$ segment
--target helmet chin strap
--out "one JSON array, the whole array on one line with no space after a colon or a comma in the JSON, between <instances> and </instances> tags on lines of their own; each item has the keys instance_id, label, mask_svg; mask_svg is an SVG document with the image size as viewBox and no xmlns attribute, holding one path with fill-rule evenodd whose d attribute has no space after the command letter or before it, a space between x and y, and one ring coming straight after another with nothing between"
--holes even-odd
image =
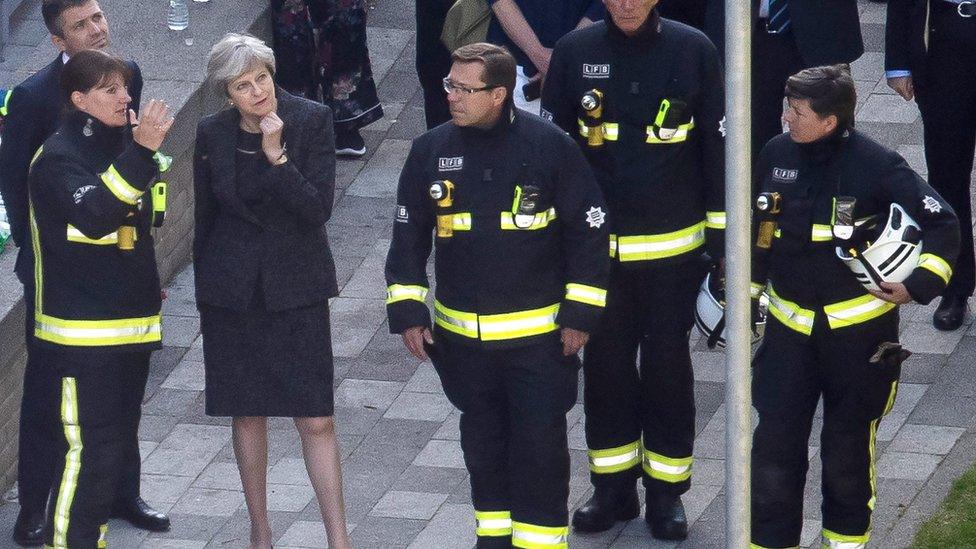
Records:
<instances>
[{"instance_id":1,"label":"helmet chin strap","mask_svg":"<svg viewBox=\"0 0 976 549\"><path fill-rule=\"evenodd\" d=\"M855 259L862 265L874 284L883 291L882 283L884 282L880 275L868 261L858 252L852 249L851 251L854 255Z\"/></svg>"},{"instance_id":2,"label":"helmet chin strap","mask_svg":"<svg viewBox=\"0 0 976 549\"><path fill-rule=\"evenodd\" d=\"M724 331L726 320L726 314L723 308L723 314L713 329L707 340L707 345L709 349L714 349L716 346Z\"/></svg>"}]
</instances>

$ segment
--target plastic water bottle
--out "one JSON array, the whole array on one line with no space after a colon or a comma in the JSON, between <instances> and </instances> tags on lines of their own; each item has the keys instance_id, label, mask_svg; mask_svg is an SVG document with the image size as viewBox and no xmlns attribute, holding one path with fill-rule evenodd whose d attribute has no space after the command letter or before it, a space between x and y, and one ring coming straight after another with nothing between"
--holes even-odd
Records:
<instances>
[{"instance_id":1,"label":"plastic water bottle","mask_svg":"<svg viewBox=\"0 0 976 549\"><path fill-rule=\"evenodd\" d=\"M169 29L175 31L184 31L189 25L189 12L187 0L170 0L170 6L167 19L167 24Z\"/></svg>"}]
</instances>

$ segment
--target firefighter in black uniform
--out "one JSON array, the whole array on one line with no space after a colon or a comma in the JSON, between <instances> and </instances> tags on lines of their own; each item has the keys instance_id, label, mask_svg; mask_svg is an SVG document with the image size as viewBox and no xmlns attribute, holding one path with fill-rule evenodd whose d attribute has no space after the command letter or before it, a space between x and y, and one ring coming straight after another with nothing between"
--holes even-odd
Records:
<instances>
[{"instance_id":1,"label":"firefighter in black uniform","mask_svg":"<svg viewBox=\"0 0 976 549\"><path fill-rule=\"evenodd\" d=\"M640 514L635 482L642 469L647 494L647 521L655 538L683 539L688 532L680 495L690 488L695 412L689 337L695 300L706 269L704 250L716 263L724 259L724 101L721 68L715 48L700 31L657 15L656 0L606 0L608 20L564 37L556 46L543 94L542 112L578 140L599 181L610 208L612 265L606 319L586 347L584 358L586 433L594 495L573 517L574 527L582 531L601 531Z\"/></svg>"},{"instance_id":2,"label":"firefighter in black uniform","mask_svg":"<svg viewBox=\"0 0 976 549\"><path fill-rule=\"evenodd\" d=\"M798 547L802 522L803 496L808 460L808 440L819 397L824 397L824 422L820 444L823 469L823 548L864 549L870 534L871 514L876 501L875 441L878 424L893 404L902 362L907 355L898 344L898 305L912 300L925 304L941 293L950 277L959 246L959 225L951 207L896 154L853 129L856 94L852 78L843 65L807 69L789 78L786 91L789 105L784 115L790 133L775 137L761 152L756 172L761 204L753 280L754 296L765 288L771 300L764 342L753 364L753 400L760 417L752 449L752 547L769 549ZM847 264L838 257L842 251L861 249L859 232L875 220L881 225L897 209L903 211L887 227L910 235L893 240L891 258L881 261L864 253L865 264L875 263L871 277L860 283L852 266L864 272L858 260ZM908 267L890 283L872 279L894 270L899 261ZM900 254L916 246L920 253L909 260ZM916 224L911 229L905 214ZM881 289L865 288L874 283Z\"/></svg>"},{"instance_id":3,"label":"firefighter in black uniform","mask_svg":"<svg viewBox=\"0 0 976 549\"><path fill-rule=\"evenodd\" d=\"M87 549L105 546L106 525L126 442L137 431L151 351L161 346L160 286L150 230L153 209L144 193L159 173L156 151L172 123L164 104L154 100L144 108L137 128L129 132L127 83L132 73L123 61L96 50L86 50L73 56L61 71L62 93L70 110L58 132L48 138L33 160L28 181L36 298L34 304L34 342L51 353L58 377L49 389L58 408L49 411L51 422L59 422L61 438L57 469L49 500L45 533L46 546L56 549Z\"/></svg>"},{"instance_id":4,"label":"firefighter in black uniform","mask_svg":"<svg viewBox=\"0 0 976 549\"><path fill-rule=\"evenodd\" d=\"M567 548L568 529L567 505L570 471L565 414L576 401L579 363L576 354L593 330L604 307L609 266L606 210L596 182L576 144L548 122L513 108L511 96L515 81L515 59L502 47L481 43L456 49L451 71L444 83L454 121L439 126L415 140L400 179L392 244L386 265L390 332L401 334L408 349L419 358L430 357L451 402L461 410L461 443L470 478L479 547ZM436 234L434 329L424 301L429 288L425 268L432 246L432 233Z\"/></svg>"}]
</instances>

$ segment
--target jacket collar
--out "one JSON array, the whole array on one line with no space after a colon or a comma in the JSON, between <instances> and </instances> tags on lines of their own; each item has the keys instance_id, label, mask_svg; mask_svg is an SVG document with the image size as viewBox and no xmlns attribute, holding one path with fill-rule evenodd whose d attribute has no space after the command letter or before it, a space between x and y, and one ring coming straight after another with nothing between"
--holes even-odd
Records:
<instances>
[{"instance_id":1,"label":"jacket collar","mask_svg":"<svg viewBox=\"0 0 976 549\"><path fill-rule=\"evenodd\" d=\"M467 136L490 138L500 136L504 134L517 123L518 111L512 104L508 104L496 123L490 128L485 129L472 127L456 127L462 135Z\"/></svg>"},{"instance_id":2,"label":"jacket collar","mask_svg":"<svg viewBox=\"0 0 976 549\"><path fill-rule=\"evenodd\" d=\"M119 127L109 127L90 115L82 111L72 110L65 115L62 127L67 136L73 140L81 139L85 143L89 144L97 150L112 151L119 149L123 146L127 128Z\"/></svg>"}]
</instances>

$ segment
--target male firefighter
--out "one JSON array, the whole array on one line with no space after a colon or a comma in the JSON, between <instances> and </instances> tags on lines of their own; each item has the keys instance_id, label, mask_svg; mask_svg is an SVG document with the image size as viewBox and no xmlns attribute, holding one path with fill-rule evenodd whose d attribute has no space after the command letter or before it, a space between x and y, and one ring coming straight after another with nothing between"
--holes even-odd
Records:
<instances>
[{"instance_id":1,"label":"male firefighter","mask_svg":"<svg viewBox=\"0 0 976 549\"><path fill-rule=\"evenodd\" d=\"M717 50L700 31L657 15L656 0L604 0L609 17L603 22L565 36L556 46L543 94L542 112L578 140L602 188L610 210L612 264L605 320L585 348L584 362L586 429L593 497L574 513L573 526L579 531L602 531L640 514L635 479L643 472L647 510L645 518L655 538L677 540L687 537L687 524L680 496L690 488L695 412L689 337L696 295L708 266L703 251L716 263L724 259L724 102L722 76Z\"/></svg>"},{"instance_id":2,"label":"male firefighter","mask_svg":"<svg viewBox=\"0 0 976 549\"><path fill-rule=\"evenodd\" d=\"M514 108L512 98L516 69L514 58L502 47L478 42L455 50L450 74L443 80L453 119L415 139L400 178L392 242L386 267L390 332L401 334L408 350L419 359L430 357L451 402L460 410L461 443L470 477L479 548L508 547L566 549L568 533L569 460L565 414L576 401L579 363L576 355L594 329L604 307L609 266L607 212L597 184L576 144L548 122ZM432 247L432 232L436 243L435 267L434 331L425 301L429 286L425 267Z\"/></svg>"},{"instance_id":3,"label":"male firefighter","mask_svg":"<svg viewBox=\"0 0 976 549\"><path fill-rule=\"evenodd\" d=\"M808 462L808 439L819 398L824 398L824 422L821 436L823 547L829 549L864 549L870 535L871 515L876 503L875 439L879 422L893 405L902 361L910 354L898 345L898 305L914 300L924 305L942 292L950 278L959 247L959 225L952 208L895 153L853 129L856 94L852 78L845 66L826 66L803 70L788 79L786 90L789 105L783 116L790 133L774 137L761 152L755 174L759 190L753 292L756 297L764 288L770 299L764 342L755 359L753 369L753 403L759 414L752 450L752 547L762 549L798 547L802 523L803 495Z\"/></svg>"}]
</instances>

